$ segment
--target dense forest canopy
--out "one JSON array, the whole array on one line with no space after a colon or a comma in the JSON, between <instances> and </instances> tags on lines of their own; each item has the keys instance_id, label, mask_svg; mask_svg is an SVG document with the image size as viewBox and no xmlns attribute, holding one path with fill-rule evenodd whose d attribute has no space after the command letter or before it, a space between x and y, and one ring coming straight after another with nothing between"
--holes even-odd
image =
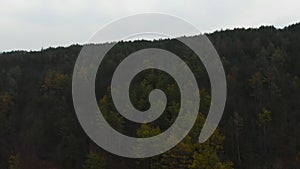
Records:
<instances>
[{"instance_id":1,"label":"dense forest canopy","mask_svg":"<svg viewBox=\"0 0 300 169\"><path fill-rule=\"evenodd\" d=\"M106 56L98 71L96 83L96 93L99 106L108 122L119 132L136 137L148 137L159 134L168 128L175 121L180 105L180 94L177 84L171 76L164 72L156 70L146 70L138 74L131 83L130 98L134 106L141 111L149 108L148 96L150 91L156 88L162 89L166 94L168 99L167 108L160 118L149 124L142 124L130 122L121 116L115 109L110 93L110 85L112 74L120 62L130 54L141 49L153 47L169 50L183 59L194 73L198 83L201 100L199 113L197 121L193 129L181 143L171 150L161 155L144 159L131 159L115 156L103 150L93 143L81 128L74 111L71 92L72 74L74 65L82 46L74 45L67 47L50 48L32 52L20 51L5 52L0 54L0 168L19 169L51 168L80 169L136 169L140 168L153 169L258 169L300 169L300 163L300 52L300 24L295 24L282 29L277 29L271 26L265 26L258 29L238 29L215 32L207 35L220 55L226 73L228 92L225 110L219 127L208 141L203 144L197 143L197 139L206 116L210 105L210 85L207 74L201 62L192 51L176 40L172 39L148 41L142 40L130 42L119 42Z\"/></svg>"}]
</instances>

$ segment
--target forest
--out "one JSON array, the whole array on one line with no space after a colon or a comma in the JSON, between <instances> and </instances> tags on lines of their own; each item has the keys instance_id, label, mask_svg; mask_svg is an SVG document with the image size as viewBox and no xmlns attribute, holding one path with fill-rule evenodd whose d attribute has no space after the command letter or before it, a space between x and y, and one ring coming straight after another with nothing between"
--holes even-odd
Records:
<instances>
[{"instance_id":1,"label":"forest","mask_svg":"<svg viewBox=\"0 0 300 169\"><path fill-rule=\"evenodd\" d=\"M37 51L21 51L1 52L0 58L0 169L300 169L300 45L300 24L294 24L281 29L270 26L263 26L259 28L224 30L206 34L218 52L226 72L227 86L227 99L224 113L218 128L210 138L203 144L198 143L198 137L209 110L211 98L210 84L206 70L199 59L192 51L179 41L175 39L120 41L106 55L97 72L96 87L96 95L99 107L105 118L114 129L129 136L136 137L148 137L156 135L168 129L176 119L180 106L180 92L177 84L169 74L155 69L146 70L138 74L130 84L130 98L133 105L139 110L147 110L150 106L148 101L149 93L154 89L158 88L164 91L167 97L167 105L165 110L159 118L151 123L143 124L131 122L118 113L111 98L110 87L113 73L122 60L135 51L148 48L159 48L167 50L175 54L185 61L194 74L198 83L199 91L201 97L199 113L195 125L186 138L175 147L165 153L150 158L136 159L121 157L112 154L102 149L93 142L81 128L74 109L72 97L72 75L75 62L83 46L78 44L67 47L48 48ZM102 46L107 44L93 44Z\"/></svg>"}]
</instances>

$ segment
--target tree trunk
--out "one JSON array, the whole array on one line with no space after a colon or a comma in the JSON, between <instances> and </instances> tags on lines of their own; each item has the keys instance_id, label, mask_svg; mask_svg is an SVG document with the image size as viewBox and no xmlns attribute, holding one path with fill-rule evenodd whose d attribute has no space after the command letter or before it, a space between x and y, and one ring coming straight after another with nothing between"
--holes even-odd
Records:
<instances>
[{"instance_id":1,"label":"tree trunk","mask_svg":"<svg viewBox=\"0 0 300 169\"><path fill-rule=\"evenodd\" d=\"M266 126L263 126L263 141L264 151L266 154L267 150L266 139Z\"/></svg>"}]
</instances>

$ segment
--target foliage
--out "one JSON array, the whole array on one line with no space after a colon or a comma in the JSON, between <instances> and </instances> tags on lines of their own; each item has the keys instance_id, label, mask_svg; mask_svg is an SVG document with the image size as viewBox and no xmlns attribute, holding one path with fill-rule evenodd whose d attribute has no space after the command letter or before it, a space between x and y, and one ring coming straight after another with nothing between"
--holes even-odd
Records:
<instances>
[{"instance_id":1,"label":"foliage","mask_svg":"<svg viewBox=\"0 0 300 169\"><path fill-rule=\"evenodd\" d=\"M142 40L131 42L120 42L106 55L98 71L95 86L96 99L105 118L114 128L124 134L134 137L148 137L163 132L173 124L177 117L180 107L180 92L175 80L167 73L157 70L146 70L138 74L130 84L130 98L133 105L136 109L143 111L151 108L148 99L149 93L154 89L160 89L165 92L168 101L165 110L160 118L146 125L131 122L120 115L114 106L110 93L110 86L111 78L116 68L129 54L145 48L160 48L172 52L185 61L195 75L201 97L199 115L193 129L185 139L176 147L162 155L145 159L140 163L135 160L117 157L106 152L93 143L82 129L74 111L72 96L72 73L74 65L82 46L74 45L67 47L50 48L39 51L21 51L3 52L0 56L0 168L9 168L11 152L20 152L19 157L14 159L22 159L22 167L26 168L34 161L38 161L47 166L54 166L67 169L82 169L89 151L98 152L103 155L106 168L121 169L136 169L140 168L157 169L161 166L176 168L232 168L242 169L265 168L299 168L299 161L300 133L299 129L300 93L300 50L299 46L300 36L300 23L279 30L270 26L253 29L241 29L218 31L207 35L219 54L225 69L227 81L227 100L225 110L217 131L205 144L197 144L198 138L210 107L211 97L211 88L207 73L200 60L193 52L177 40L171 39L148 41Z\"/></svg>"},{"instance_id":2,"label":"foliage","mask_svg":"<svg viewBox=\"0 0 300 169\"><path fill-rule=\"evenodd\" d=\"M272 112L264 108L262 112L258 114L259 125L261 126L265 126L270 122L272 121L271 113Z\"/></svg>"},{"instance_id":3,"label":"foliage","mask_svg":"<svg viewBox=\"0 0 300 169\"><path fill-rule=\"evenodd\" d=\"M21 159L19 155L18 154L14 154L10 156L9 159L9 169L21 169Z\"/></svg>"},{"instance_id":4,"label":"foliage","mask_svg":"<svg viewBox=\"0 0 300 169\"><path fill-rule=\"evenodd\" d=\"M92 152L90 152L87 157L86 162L85 160L84 167L82 168L87 169L104 169L105 167L105 165L104 158L103 158L96 153Z\"/></svg>"}]
</instances>

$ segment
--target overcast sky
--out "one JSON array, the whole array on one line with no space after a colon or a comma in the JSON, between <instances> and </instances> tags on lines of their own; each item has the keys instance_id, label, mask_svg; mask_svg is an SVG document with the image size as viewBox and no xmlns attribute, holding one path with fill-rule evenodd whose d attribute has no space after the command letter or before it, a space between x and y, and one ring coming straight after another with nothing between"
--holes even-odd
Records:
<instances>
[{"instance_id":1,"label":"overcast sky","mask_svg":"<svg viewBox=\"0 0 300 169\"><path fill-rule=\"evenodd\" d=\"M19 50L38 50L52 46L66 46L76 43L83 44L97 31L102 27L110 22L125 16L146 12L157 12L169 14L179 17L193 24L202 32L212 32L216 30L240 27L258 27L262 25L273 25L280 28L300 21L300 0L253 0L249 1L245 0L0 0L0 19L1 23L0 30L0 51Z\"/></svg>"}]
</instances>

